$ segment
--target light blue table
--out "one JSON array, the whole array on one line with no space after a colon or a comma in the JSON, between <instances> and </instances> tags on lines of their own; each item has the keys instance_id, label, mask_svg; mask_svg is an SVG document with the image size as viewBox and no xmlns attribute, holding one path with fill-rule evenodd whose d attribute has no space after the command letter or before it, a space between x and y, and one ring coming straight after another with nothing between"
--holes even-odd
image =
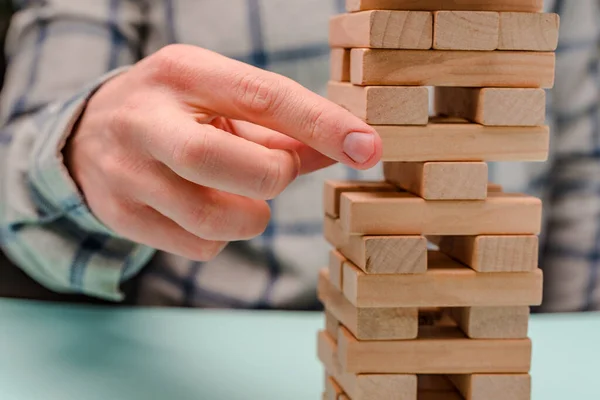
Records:
<instances>
[{"instance_id":1,"label":"light blue table","mask_svg":"<svg viewBox=\"0 0 600 400\"><path fill-rule=\"evenodd\" d=\"M321 314L279 313L210 312L195 310L156 310L92 308L0 300L0 400L138 400L315 400L321 398L322 370L316 359L316 333L322 325ZM591 400L600 399L600 337L600 314L537 316L532 320L531 333L534 344L534 400Z\"/></svg>"}]
</instances>

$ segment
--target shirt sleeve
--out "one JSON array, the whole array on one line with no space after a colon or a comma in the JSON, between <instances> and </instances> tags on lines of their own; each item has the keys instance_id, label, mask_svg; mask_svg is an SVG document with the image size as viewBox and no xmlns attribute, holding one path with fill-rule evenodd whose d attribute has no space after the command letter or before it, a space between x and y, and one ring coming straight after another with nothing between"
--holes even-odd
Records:
<instances>
[{"instance_id":1,"label":"shirt sleeve","mask_svg":"<svg viewBox=\"0 0 600 400\"><path fill-rule=\"evenodd\" d=\"M99 221L90 211L63 163L62 149L85 107L88 99L102 83L125 70L140 58L144 12L142 2L130 0L49 0L42 2L33 2L17 11L9 29L6 48L8 64L0 107L0 244L3 252L31 277L51 290L63 293L78 293L115 301L123 300L120 284L139 271L153 256L154 250L119 237Z\"/></svg>"}]
</instances>

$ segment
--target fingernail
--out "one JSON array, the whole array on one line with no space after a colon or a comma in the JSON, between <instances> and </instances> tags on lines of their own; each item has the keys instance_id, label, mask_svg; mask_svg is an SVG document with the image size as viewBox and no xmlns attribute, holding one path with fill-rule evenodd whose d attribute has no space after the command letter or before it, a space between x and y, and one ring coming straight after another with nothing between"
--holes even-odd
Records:
<instances>
[{"instance_id":1,"label":"fingernail","mask_svg":"<svg viewBox=\"0 0 600 400\"><path fill-rule=\"evenodd\" d=\"M358 164L362 164L368 161L374 155L375 149L375 139L374 134L358 132L352 132L346 136L343 145L343 150L345 154Z\"/></svg>"}]
</instances>

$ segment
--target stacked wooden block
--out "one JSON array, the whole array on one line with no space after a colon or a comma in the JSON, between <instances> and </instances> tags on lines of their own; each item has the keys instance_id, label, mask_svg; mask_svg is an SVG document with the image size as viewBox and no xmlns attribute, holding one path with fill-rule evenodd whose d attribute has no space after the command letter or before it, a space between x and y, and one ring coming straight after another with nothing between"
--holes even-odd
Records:
<instances>
[{"instance_id":1,"label":"stacked wooden block","mask_svg":"<svg viewBox=\"0 0 600 400\"><path fill-rule=\"evenodd\" d=\"M426 400L443 399L491 400L529 400L531 395L530 369L532 345L528 336L529 307L542 303L542 274L538 266L538 235L541 228L542 201L525 195L504 193L501 188L488 182L487 161L546 161L549 151L549 131L545 121L545 91L554 85L555 51L558 39L558 15L541 13L543 0L347 0L348 13L332 18L330 29L332 56L329 98L374 126L383 140L385 182L327 182L325 189L325 237L334 247L328 268L320 272L318 294L326 309L326 329L318 334L318 355L326 370L324 399ZM435 117L429 117L429 86L435 87Z\"/></svg>"}]
</instances>

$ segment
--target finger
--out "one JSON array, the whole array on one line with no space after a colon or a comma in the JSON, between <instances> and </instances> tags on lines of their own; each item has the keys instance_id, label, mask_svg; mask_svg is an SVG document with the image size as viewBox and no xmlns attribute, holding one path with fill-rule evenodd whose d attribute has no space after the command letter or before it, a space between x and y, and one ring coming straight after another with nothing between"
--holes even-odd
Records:
<instances>
[{"instance_id":1,"label":"finger","mask_svg":"<svg viewBox=\"0 0 600 400\"><path fill-rule=\"evenodd\" d=\"M374 129L346 110L321 97L288 78L247 65L206 50L187 46L173 46L163 53L162 57L176 59L178 67L172 70L174 79L180 79L179 87L185 102L193 107L209 110L217 114L240 120L245 120L277 131L303 142L329 157L353 167L362 169L374 167L380 159L382 154L381 140Z\"/></svg>"},{"instance_id":2,"label":"finger","mask_svg":"<svg viewBox=\"0 0 600 400\"><path fill-rule=\"evenodd\" d=\"M147 131L151 138L146 141L147 149L151 155L166 165L178 175L196 184L239 195L257 199L272 199L280 193L299 175L300 163L297 154L289 150L270 149L226 132L209 125L198 124L187 115L172 113L169 118L152 122L152 130Z\"/></svg>"},{"instance_id":3,"label":"finger","mask_svg":"<svg viewBox=\"0 0 600 400\"><path fill-rule=\"evenodd\" d=\"M330 166L336 162L307 145L280 133L249 122L236 120L227 120L227 127L236 135L253 142L272 149L278 149L291 150L298 154L300 161L300 174L307 174Z\"/></svg>"},{"instance_id":4,"label":"finger","mask_svg":"<svg viewBox=\"0 0 600 400\"><path fill-rule=\"evenodd\" d=\"M195 261L209 261L218 255L226 246L228 242L204 240L187 231L171 220L150 207L145 207L136 211L136 213L130 213L130 219L118 227L119 234L134 242L142 244L158 250L173 254Z\"/></svg>"},{"instance_id":5,"label":"finger","mask_svg":"<svg viewBox=\"0 0 600 400\"><path fill-rule=\"evenodd\" d=\"M147 177L140 179L140 189L136 190L136 200L151 207L176 223L187 231L201 238L209 240L228 241L248 240L262 234L266 228L270 217L270 210L266 202L223 192L197 185L178 176L163 165L157 164L148 171Z\"/></svg>"}]
</instances>

